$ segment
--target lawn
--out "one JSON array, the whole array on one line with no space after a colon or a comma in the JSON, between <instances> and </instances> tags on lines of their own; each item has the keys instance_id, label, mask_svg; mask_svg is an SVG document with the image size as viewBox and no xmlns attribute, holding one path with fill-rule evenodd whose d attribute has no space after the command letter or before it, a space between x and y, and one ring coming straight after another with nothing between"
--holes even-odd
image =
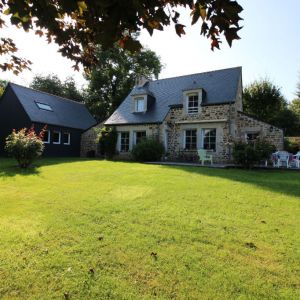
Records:
<instances>
[{"instance_id":1,"label":"lawn","mask_svg":"<svg viewBox=\"0 0 300 300\"><path fill-rule=\"evenodd\" d=\"M14 166L14 161L0 159L0 299L214 299L300 299L300 172L286 171L254 171L213 169L192 167L176 167L90 160L40 160L34 170L22 171Z\"/></svg>"}]
</instances>

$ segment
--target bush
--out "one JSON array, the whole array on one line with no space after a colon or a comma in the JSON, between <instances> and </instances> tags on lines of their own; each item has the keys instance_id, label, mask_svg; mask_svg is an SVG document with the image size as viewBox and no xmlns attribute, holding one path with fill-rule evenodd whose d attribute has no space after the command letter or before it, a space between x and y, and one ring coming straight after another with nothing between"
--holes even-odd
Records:
<instances>
[{"instance_id":1,"label":"bush","mask_svg":"<svg viewBox=\"0 0 300 300\"><path fill-rule=\"evenodd\" d=\"M275 146L271 144L267 141L262 139L258 139L255 141L246 143L244 142L236 142L234 145L233 152L233 156L234 160L236 163L241 165L246 168L251 168L254 164L259 163L263 160L265 160L269 159L272 153L276 150Z\"/></svg>"},{"instance_id":2,"label":"bush","mask_svg":"<svg viewBox=\"0 0 300 300\"><path fill-rule=\"evenodd\" d=\"M134 160L139 161L156 161L160 160L164 153L164 148L163 144L156 140L150 139L143 139L137 145L136 144L132 150L132 155Z\"/></svg>"},{"instance_id":3,"label":"bush","mask_svg":"<svg viewBox=\"0 0 300 300\"><path fill-rule=\"evenodd\" d=\"M105 156L106 158L110 159L114 156L116 151L117 137L117 132L115 128L113 127L103 127L100 131L99 135L98 136L99 138L100 154Z\"/></svg>"},{"instance_id":4,"label":"bush","mask_svg":"<svg viewBox=\"0 0 300 300\"><path fill-rule=\"evenodd\" d=\"M289 152L292 153L298 153L296 152L300 151L300 143L299 139L295 138L285 138L284 141L284 149Z\"/></svg>"},{"instance_id":5,"label":"bush","mask_svg":"<svg viewBox=\"0 0 300 300\"><path fill-rule=\"evenodd\" d=\"M35 132L33 126L30 129L24 128L18 131L14 130L6 139L5 149L8 153L8 154L16 159L18 163L21 168L26 168L30 166L35 159L42 155L44 148L44 144L42 140L45 131L45 127L38 136Z\"/></svg>"}]
</instances>

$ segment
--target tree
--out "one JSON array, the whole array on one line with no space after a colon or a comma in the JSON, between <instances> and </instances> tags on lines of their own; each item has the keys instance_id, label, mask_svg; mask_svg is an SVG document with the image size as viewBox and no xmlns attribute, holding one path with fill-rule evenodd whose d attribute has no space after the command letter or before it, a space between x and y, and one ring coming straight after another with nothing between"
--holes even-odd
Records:
<instances>
[{"instance_id":1,"label":"tree","mask_svg":"<svg viewBox=\"0 0 300 300\"><path fill-rule=\"evenodd\" d=\"M290 110L296 115L299 121L300 124L300 97L298 98L297 98L293 100L292 101L289 106Z\"/></svg>"},{"instance_id":2,"label":"tree","mask_svg":"<svg viewBox=\"0 0 300 300\"><path fill-rule=\"evenodd\" d=\"M296 98L290 103L289 107L297 116L299 120L299 124L300 122L300 80L297 84L296 91Z\"/></svg>"},{"instance_id":3,"label":"tree","mask_svg":"<svg viewBox=\"0 0 300 300\"><path fill-rule=\"evenodd\" d=\"M98 62L94 69L90 73L85 76L88 82L88 86L85 92L85 100L88 107L92 113L98 120L102 120L108 117L120 104L126 97L134 86L137 75L142 75L148 78L157 78L162 68L162 65L158 56L153 51L146 49L133 53L123 49L118 46L105 50L103 50L99 45L96 52Z\"/></svg>"},{"instance_id":4,"label":"tree","mask_svg":"<svg viewBox=\"0 0 300 300\"><path fill-rule=\"evenodd\" d=\"M211 39L211 49L219 48L220 36L224 35L230 47L233 40L239 39L238 32L241 28L239 24L241 19L240 14L243 9L236 1L230 0L173 0L163 1L159 0L133 1L115 0L111 1L103 0L54 0L16 1L0 0L0 28L5 25L4 16L6 15L10 23L25 30L35 30L37 35L46 37L49 42L54 41L59 47L61 54L75 62L75 69L81 63L88 69L96 62L95 49L94 45L102 45L104 50L113 47L116 42L125 49L134 51L142 48L141 44L132 36L145 28L152 35L154 30L163 30L165 26L173 24L178 35L185 34L184 25L179 23L179 16L178 7L188 8L191 12L191 24L201 23L201 29L200 34ZM29 68L30 62L25 59L19 58L13 55L16 50L16 46L10 38L0 38L0 54L10 55L9 61L0 65L2 71L11 70L18 74L23 68Z\"/></svg>"},{"instance_id":5,"label":"tree","mask_svg":"<svg viewBox=\"0 0 300 300\"><path fill-rule=\"evenodd\" d=\"M0 98L4 92L5 89L8 82L4 80L1 80L0 78Z\"/></svg>"},{"instance_id":6,"label":"tree","mask_svg":"<svg viewBox=\"0 0 300 300\"><path fill-rule=\"evenodd\" d=\"M243 103L244 111L257 117L267 122L272 123L277 113L282 111L287 108L287 102L284 98L281 92L280 88L273 84L270 80L266 79L262 79L252 83L244 88L243 95Z\"/></svg>"},{"instance_id":7,"label":"tree","mask_svg":"<svg viewBox=\"0 0 300 300\"><path fill-rule=\"evenodd\" d=\"M263 80L256 81L245 87L243 95L243 101L244 111L257 117L280 128L284 129L284 133L287 135L295 135L299 130L299 124L297 116L294 111L289 108L288 103L285 99L281 92L281 89L275 85L268 79L261 79Z\"/></svg>"},{"instance_id":8,"label":"tree","mask_svg":"<svg viewBox=\"0 0 300 300\"><path fill-rule=\"evenodd\" d=\"M56 74L50 74L46 76L38 75L36 75L33 79L30 85L31 88L42 91L59 96L63 97L80 102L84 100L82 93L77 89L76 84L73 78L72 77L68 77L63 83Z\"/></svg>"}]
</instances>

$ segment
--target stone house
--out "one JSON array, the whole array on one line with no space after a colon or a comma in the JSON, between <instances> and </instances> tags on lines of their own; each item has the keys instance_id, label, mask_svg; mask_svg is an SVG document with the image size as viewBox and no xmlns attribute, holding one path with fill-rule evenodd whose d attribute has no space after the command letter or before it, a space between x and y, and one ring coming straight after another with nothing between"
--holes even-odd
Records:
<instances>
[{"instance_id":1,"label":"stone house","mask_svg":"<svg viewBox=\"0 0 300 300\"><path fill-rule=\"evenodd\" d=\"M232 143L237 140L252 140L259 136L265 138L275 145L278 150L283 149L283 131L252 116L243 113L242 92L242 67L227 69L151 81L143 80L139 82L112 115L103 124L107 126L115 126L118 133L117 151L119 158L128 159L132 148L144 137L157 139L164 144L166 152L166 158L170 160L197 160L197 149L205 149L213 154L214 162L229 162L231 158ZM96 145L91 142L89 136L93 135L92 131L88 131L83 135L82 156L91 148L96 149Z\"/></svg>"}]
</instances>

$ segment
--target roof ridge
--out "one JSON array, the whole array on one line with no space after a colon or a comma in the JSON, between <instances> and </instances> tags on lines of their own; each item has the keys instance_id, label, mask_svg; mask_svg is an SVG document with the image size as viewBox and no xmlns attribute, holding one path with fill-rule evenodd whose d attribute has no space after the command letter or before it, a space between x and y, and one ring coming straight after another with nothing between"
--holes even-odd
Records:
<instances>
[{"instance_id":1,"label":"roof ridge","mask_svg":"<svg viewBox=\"0 0 300 300\"><path fill-rule=\"evenodd\" d=\"M202 72L189 74L183 75L175 76L164 78L159 79L155 80L151 80L150 83L154 83L159 81L173 79L175 78L186 77L202 74L212 73L222 71L236 69L242 69L242 66L238 66L236 67L226 68L215 70Z\"/></svg>"},{"instance_id":2,"label":"roof ridge","mask_svg":"<svg viewBox=\"0 0 300 300\"><path fill-rule=\"evenodd\" d=\"M35 89L28 87L18 84L10 82L8 82L8 85L15 85L19 87L34 91L35 92L37 92L52 96L56 97L62 99L60 100L68 101L82 105L86 106L85 105L83 102L79 102L71 99L56 95L46 92Z\"/></svg>"}]
</instances>

